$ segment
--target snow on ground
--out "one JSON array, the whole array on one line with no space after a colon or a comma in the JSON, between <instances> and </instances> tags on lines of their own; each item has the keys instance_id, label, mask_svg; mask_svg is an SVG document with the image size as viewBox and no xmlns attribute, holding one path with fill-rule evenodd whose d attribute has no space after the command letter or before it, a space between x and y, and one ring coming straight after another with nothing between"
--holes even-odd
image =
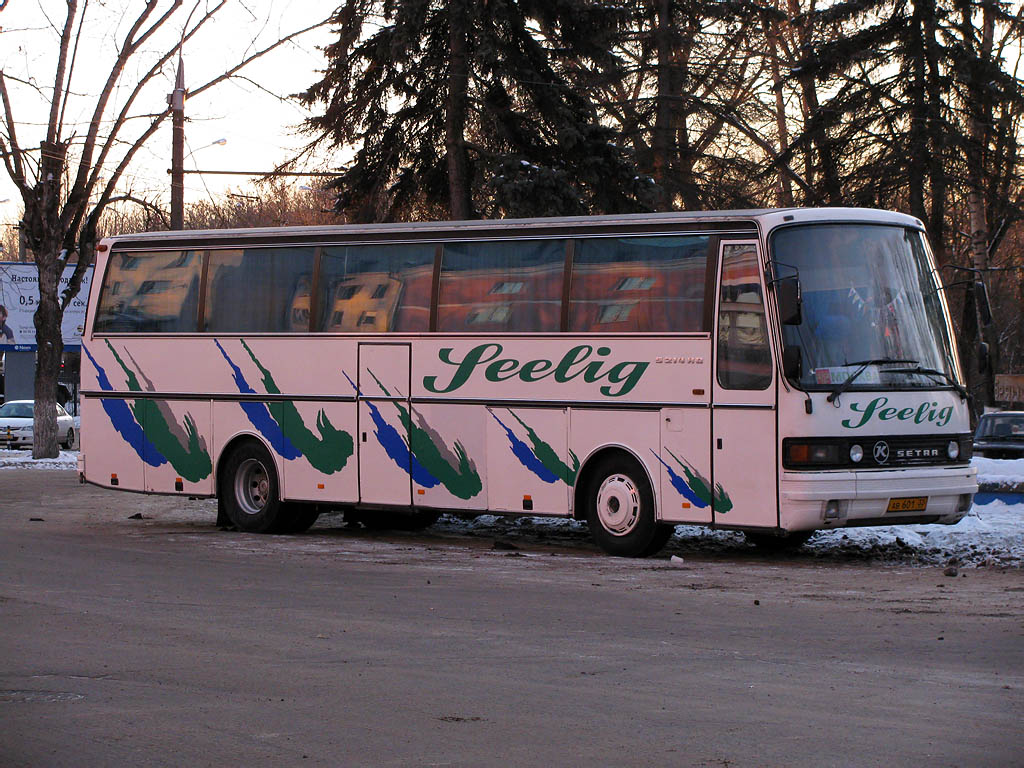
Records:
<instances>
[{"instance_id":1,"label":"snow on ground","mask_svg":"<svg viewBox=\"0 0 1024 768\"><path fill-rule=\"evenodd\" d=\"M975 505L957 525L913 525L839 529L817 533L795 557L803 559L856 560L908 565L1024 566L1024 503L1015 504L993 501L983 505ZM582 523L563 519L514 517L444 515L437 526L438 530L473 535L502 536L524 536L571 543L585 540L587 527ZM708 554L751 551L741 533L710 529L699 526L678 526L667 550L676 553ZM979 482L1003 487L1024 485L1024 459L1002 460L978 457L971 462L979 471ZM29 450L0 450L0 470L6 467L72 470L76 468L77 451L61 451L59 458L33 461Z\"/></svg>"}]
</instances>

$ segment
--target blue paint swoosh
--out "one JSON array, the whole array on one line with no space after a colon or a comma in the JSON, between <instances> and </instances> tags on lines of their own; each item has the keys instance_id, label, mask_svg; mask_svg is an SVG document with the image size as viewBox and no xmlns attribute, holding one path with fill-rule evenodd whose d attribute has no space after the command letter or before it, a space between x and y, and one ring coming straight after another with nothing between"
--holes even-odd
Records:
<instances>
[{"instance_id":1,"label":"blue paint swoosh","mask_svg":"<svg viewBox=\"0 0 1024 768\"><path fill-rule=\"evenodd\" d=\"M368 400L362 400L370 408L370 414L375 426L374 435L389 457L404 471L410 473L414 481L425 488L431 488L440 484L440 480L432 475L416 458L411 452L408 445L399 432L392 426L388 424L374 403ZM358 387L343 370L343 374L359 395Z\"/></svg>"},{"instance_id":2,"label":"blue paint swoosh","mask_svg":"<svg viewBox=\"0 0 1024 768\"><path fill-rule=\"evenodd\" d=\"M285 435L270 413L265 403L248 401L244 401L239 404L252 424L270 443L279 454L286 460L292 460L302 455ZM215 343L229 365L233 370L233 377L236 385L241 394L259 394L248 384L241 370L230 358L220 343L215 339Z\"/></svg>"},{"instance_id":3,"label":"blue paint swoosh","mask_svg":"<svg viewBox=\"0 0 1024 768\"><path fill-rule=\"evenodd\" d=\"M143 461L153 467L159 467L168 461L145 435L125 400L117 399L102 399L101 404L115 429L134 450ZM106 391L115 391L105 371L98 363L84 344L82 348L97 371L97 378L100 388Z\"/></svg>"},{"instance_id":4,"label":"blue paint swoosh","mask_svg":"<svg viewBox=\"0 0 1024 768\"><path fill-rule=\"evenodd\" d=\"M677 474L652 448L651 451L667 470L673 487L697 508L704 508L708 506L708 503L700 498L689 486L684 478Z\"/></svg>"},{"instance_id":5,"label":"blue paint swoosh","mask_svg":"<svg viewBox=\"0 0 1024 768\"><path fill-rule=\"evenodd\" d=\"M511 450L521 464L547 483L555 483L559 478L539 460L528 445L517 437L511 429L499 419L495 413L491 411L492 415L504 429L511 444Z\"/></svg>"}]
</instances>

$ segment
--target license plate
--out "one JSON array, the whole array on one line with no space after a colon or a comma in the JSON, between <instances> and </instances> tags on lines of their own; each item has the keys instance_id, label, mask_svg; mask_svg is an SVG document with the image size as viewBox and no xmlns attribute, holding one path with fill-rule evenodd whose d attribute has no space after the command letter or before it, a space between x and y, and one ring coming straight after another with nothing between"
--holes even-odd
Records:
<instances>
[{"instance_id":1,"label":"license plate","mask_svg":"<svg viewBox=\"0 0 1024 768\"><path fill-rule=\"evenodd\" d=\"M927 497L907 497L905 498L894 498L890 499L887 509L887 513L900 512L925 511L927 503Z\"/></svg>"}]
</instances>

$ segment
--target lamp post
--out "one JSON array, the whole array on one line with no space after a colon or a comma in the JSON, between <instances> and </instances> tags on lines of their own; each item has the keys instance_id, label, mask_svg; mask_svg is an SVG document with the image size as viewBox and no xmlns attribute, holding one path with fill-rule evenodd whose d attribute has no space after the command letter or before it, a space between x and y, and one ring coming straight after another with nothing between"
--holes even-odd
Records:
<instances>
[{"instance_id":1,"label":"lamp post","mask_svg":"<svg viewBox=\"0 0 1024 768\"><path fill-rule=\"evenodd\" d=\"M184 105L186 94L184 82L183 58L179 57L174 90L168 95L167 99L172 111L172 155L171 178L171 208L170 229L175 230L183 230L184 180Z\"/></svg>"}]
</instances>

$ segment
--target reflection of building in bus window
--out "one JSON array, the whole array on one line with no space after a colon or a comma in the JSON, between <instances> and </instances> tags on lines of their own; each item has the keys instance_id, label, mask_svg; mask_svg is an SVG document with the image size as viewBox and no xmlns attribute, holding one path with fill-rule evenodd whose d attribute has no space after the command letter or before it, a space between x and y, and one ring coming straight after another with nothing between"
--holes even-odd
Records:
<instances>
[{"instance_id":1,"label":"reflection of building in bus window","mask_svg":"<svg viewBox=\"0 0 1024 768\"><path fill-rule=\"evenodd\" d=\"M309 277L301 276L297 282L294 290L290 310L288 328L293 331L309 331L309 325L311 302L311 282Z\"/></svg>"},{"instance_id":2,"label":"reflection of building in bus window","mask_svg":"<svg viewBox=\"0 0 1024 768\"><path fill-rule=\"evenodd\" d=\"M400 299L402 282L384 272L358 273L350 278L337 281L329 294L332 303L323 310L326 320L324 330L328 332L386 332L392 328L394 314Z\"/></svg>"}]
</instances>

